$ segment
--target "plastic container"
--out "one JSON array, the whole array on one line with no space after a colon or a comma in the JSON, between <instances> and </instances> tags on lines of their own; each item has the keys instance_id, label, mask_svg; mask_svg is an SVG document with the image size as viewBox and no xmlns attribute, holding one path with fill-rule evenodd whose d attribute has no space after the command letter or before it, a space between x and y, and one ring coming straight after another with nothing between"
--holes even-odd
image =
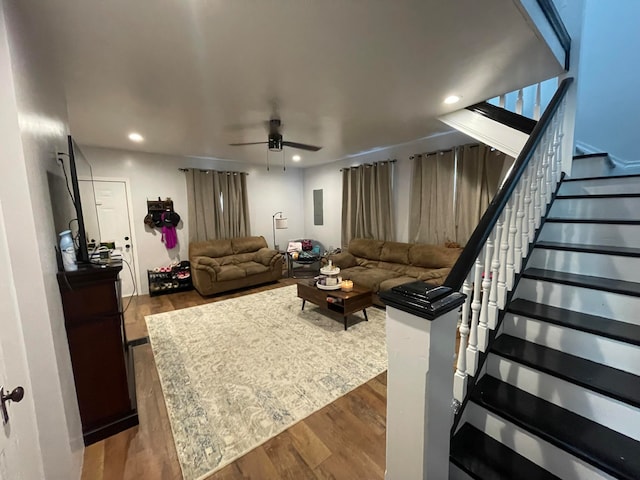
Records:
<instances>
[{"instance_id":1,"label":"plastic container","mask_svg":"<svg viewBox=\"0 0 640 480\"><path fill-rule=\"evenodd\" d=\"M73 271L77 270L75 247L71 234L71 230L65 230L59 234L60 238L59 242L63 265L65 271Z\"/></svg>"}]
</instances>

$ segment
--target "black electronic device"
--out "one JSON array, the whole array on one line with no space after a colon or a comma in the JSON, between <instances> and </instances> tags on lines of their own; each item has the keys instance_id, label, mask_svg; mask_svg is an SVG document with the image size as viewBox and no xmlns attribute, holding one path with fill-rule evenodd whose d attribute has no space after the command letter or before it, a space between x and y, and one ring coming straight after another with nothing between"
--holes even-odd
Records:
<instances>
[{"instance_id":1,"label":"black electronic device","mask_svg":"<svg viewBox=\"0 0 640 480\"><path fill-rule=\"evenodd\" d=\"M76 248L76 259L79 264L90 263L92 250L100 244L100 236L97 209L93 184L92 168L73 138L69 135L67 139L68 152L58 152L57 162L58 166L52 166L47 173L52 212L56 237L53 243L57 244L57 234L65 230L71 230Z\"/></svg>"}]
</instances>

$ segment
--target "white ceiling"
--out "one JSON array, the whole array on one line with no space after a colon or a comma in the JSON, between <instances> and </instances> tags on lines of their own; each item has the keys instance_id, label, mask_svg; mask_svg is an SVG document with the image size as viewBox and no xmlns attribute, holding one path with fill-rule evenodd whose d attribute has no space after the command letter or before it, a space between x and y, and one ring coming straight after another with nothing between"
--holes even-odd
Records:
<instances>
[{"instance_id":1,"label":"white ceiling","mask_svg":"<svg viewBox=\"0 0 640 480\"><path fill-rule=\"evenodd\" d=\"M560 73L560 66L518 8L516 0L234 0L46 0L46 7L38 9L38 15L47 15L55 36L67 94L71 132L81 144L160 153L212 157L259 163L265 163L267 146L230 147L227 143L266 141L265 121L276 112L282 119L284 140L324 146L316 153L285 149L288 157L297 152L303 156L300 166L315 165L379 147L406 142L450 129L434 119L439 115ZM446 107L441 101L452 92L463 96L461 104ZM133 144L126 135L135 130L145 137L144 143Z\"/></svg>"}]
</instances>

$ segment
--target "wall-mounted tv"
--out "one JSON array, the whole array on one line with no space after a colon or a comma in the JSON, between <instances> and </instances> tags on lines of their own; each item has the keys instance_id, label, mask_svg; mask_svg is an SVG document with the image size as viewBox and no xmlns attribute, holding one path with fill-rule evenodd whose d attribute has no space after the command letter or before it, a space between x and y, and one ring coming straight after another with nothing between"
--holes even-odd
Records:
<instances>
[{"instance_id":1,"label":"wall-mounted tv","mask_svg":"<svg viewBox=\"0 0 640 480\"><path fill-rule=\"evenodd\" d=\"M79 264L90 262L92 252L100 243L100 235L93 184L92 168L73 138L69 134L68 139L68 152L58 152L58 169L48 170L48 180L56 234L66 230L71 230L76 248L76 256ZM81 189L79 180L83 180L83 186Z\"/></svg>"}]
</instances>

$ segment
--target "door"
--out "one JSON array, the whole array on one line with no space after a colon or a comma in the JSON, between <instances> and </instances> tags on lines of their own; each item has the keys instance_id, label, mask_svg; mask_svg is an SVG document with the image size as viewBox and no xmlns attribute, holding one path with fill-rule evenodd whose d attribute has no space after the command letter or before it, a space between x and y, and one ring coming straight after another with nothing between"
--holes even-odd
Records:
<instances>
[{"instance_id":1,"label":"door","mask_svg":"<svg viewBox=\"0 0 640 480\"><path fill-rule=\"evenodd\" d=\"M81 196L83 202L83 211L87 208L85 198L91 199L95 194L95 208L97 215L100 243L114 243L116 251L122 255L123 268L120 273L122 296L129 296L137 292L136 283L137 276L135 266L134 252L130 226L130 217L127 186L124 181L116 180L93 180L93 188L90 194L83 194L91 190L91 181L80 180ZM91 236L91 225L86 225L87 230Z\"/></svg>"},{"instance_id":2,"label":"door","mask_svg":"<svg viewBox=\"0 0 640 480\"><path fill-rule=\"evenodd\" d=\"M0 386L4 387L5 392L9 392L19 385L25 386L26 391L24 400L20 403L8 403L7 408L9 421L5 424L0 416L0 479L19 479L42 478L41 463L37 461L40 455L34 419L31 417L33 411L25 350L14 283L7 242L2 205L0 205L0 273L0 334Z\"/></svg>"}]
</instances>

